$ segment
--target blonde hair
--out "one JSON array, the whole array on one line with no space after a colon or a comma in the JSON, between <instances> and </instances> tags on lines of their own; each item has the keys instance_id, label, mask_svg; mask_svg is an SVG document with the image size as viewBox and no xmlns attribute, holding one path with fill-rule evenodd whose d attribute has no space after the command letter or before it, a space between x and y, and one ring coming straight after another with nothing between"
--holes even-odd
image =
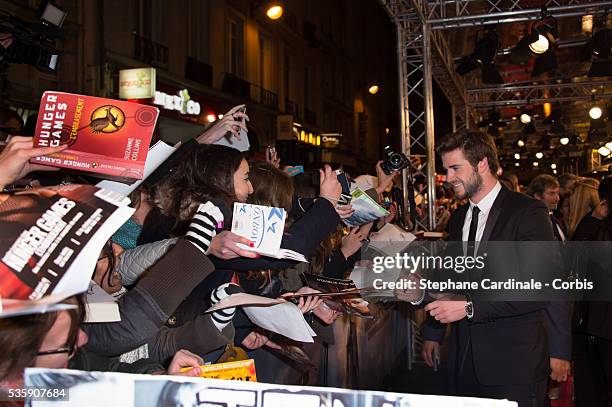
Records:
<instances>
[{"instance_id":1,"label":"blonde hair","mask_svg":"<svg viewBox=\"0 0 612 407\"><path fill-rule=\"evenodd\" d=\"M574 189L569 199L570 211L568 226L568 232L570 236L572 236L583 217L600 204L600 200L598 192L599 181L591 178L580 178L574 185Z\"/></svg>"}]
</instances>

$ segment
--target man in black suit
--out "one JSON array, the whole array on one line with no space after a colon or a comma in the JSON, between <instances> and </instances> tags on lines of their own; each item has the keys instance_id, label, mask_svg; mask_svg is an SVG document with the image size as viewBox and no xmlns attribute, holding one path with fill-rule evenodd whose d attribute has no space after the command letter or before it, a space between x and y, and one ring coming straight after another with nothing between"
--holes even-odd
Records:
<instances>
[{"instance_id":1,"label":"man in black suit","mask_svg":"<svg viewBox=\"0 0 612 407\"><path fill-rule=\"evenodd\" d=\"M431 355L444 336L445 324L451 323L448 362L452 394L493 398L505 398L519 402L520 407L545 406L547 381L549 370L549 352L544 310L548 303L543 301L502 301L494 302L478 300L466 296L464 300L437 300L426 304L425 309L435 321L431 321L423 329L425 359L431 361ZM510 191L497 181L498 161L495 144L490 137L479 132L464 130L453 134L442 141L437 150L447 171L446 180L453 188L457 199L469 199L468 203L457 209L449 222L449 240L468 242L466 255L476 255L480 245L490 241L550 241L554 239L550 220L545 205L523 194ZM495 270L487 269L481 277L495 275Z\"/></svg>"}]
</instances>

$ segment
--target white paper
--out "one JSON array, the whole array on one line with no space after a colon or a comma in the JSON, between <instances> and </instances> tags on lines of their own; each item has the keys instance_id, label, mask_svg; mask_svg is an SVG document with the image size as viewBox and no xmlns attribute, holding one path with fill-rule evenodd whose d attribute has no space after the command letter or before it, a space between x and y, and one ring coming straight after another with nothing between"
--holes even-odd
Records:
<instances>
[{"instance_id":1,"label":"white paper","mask_svg":"<svg viewBox=\"0 0 612 407\"><path fill-rule=\"evenodd\" d=\"M250 149L250 145L247 133L242 130L240 132L240 141L232 132L231 136L225 136L213 144L221 145L233 148L238 150L242 152L246 152Z\"/></svg>"},{"instance_id":2,"label":"white paper","mask_svg":"<svg viewBox=\"0 0 612 407\"><path fill-rule=\"evenodd\" d=\"M129 195L133 191L176 150L177 149L161 141L159 141L150 148L145 162L143 179L135 181L131 184L127 184L109 180L104 180L95 185L99 187L117 192L125 196Z\"/></svg>"},{"instance_id":3,"label":"white paper","mask_svg":"<svg viewBox=\"0 0 612 407\"><path fill-rule=\"evenodd\" d=\"M63 369L27 368L25 372L25 385L40 389L60 389L69 384L69 401L60 401L48 402L31 400L32 406L84 406L143 407L168 405L197 406L219 405L251 407L276 407L280 406L309 407L334 407L347 406L374 407L378 406L393 407L409 406L416 407L517 407L517 403L513 401L476 398L409 394L325 387L280 385L276 384L229 380L220 380L178 376L132 374L112 372L91 372Z\"/></svg>"},{"instance_id":4,"label":"white paper","mask_svg":"<svg viewBox=\"0 0 612 407\"><path fill-rule=\"evenodd\" d=\"M87 303L86 312L84 323L103 322L116 322L121 320L121 318L118 305L113 297L101 288L99 285L92 281L90 281L90 285L86 293L86 299Z\"/></svg>"},{"instance_id":5,"label":"white paper","mask_svg":"<svg viewBox=\"0 0 612 407\"><path fill-rule=\"evenodd\" d=\"M258 306L244 306L243 310L254 324L265 329L279 334L296 341L305 342L314 342L313 338L316 334L305 320L302 313L296 305L290 302L285 302L275 305L262 307Z\"/></svg>"}]
</instances>

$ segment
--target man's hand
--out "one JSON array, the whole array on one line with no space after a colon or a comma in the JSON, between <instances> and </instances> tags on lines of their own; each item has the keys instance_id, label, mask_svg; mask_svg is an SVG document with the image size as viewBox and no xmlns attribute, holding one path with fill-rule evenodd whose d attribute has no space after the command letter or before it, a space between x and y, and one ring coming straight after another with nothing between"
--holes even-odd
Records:
<instances>
[{"instance_id":1,"label":"man's hand","mask_svg":"<svg viewBox=\"0 0 612 407\"><path fill-rule=\"evenodd\" d=\"M434 341L425 340L422 345L422 356L425 362L430 368L434 368L434 359L439 359L439 353L440 345L438 342Z\"/></svg>"},{"instance_id":2,"label":"man's hand","mask_svg":"<svg viewBox=\"0 0 612 407\"><path fill-rule=\"evenodd\" d=\"M550 378L555 381L560 382L565 382L570 371L571 365L570 361L550 357L550 363L551 371Z\"/></svg>"},{"instance_id":3,"label":"man's hand","mask_svg":"<svg viewBox=\"0 0 612 407\"><path fill-rule=\"evenodd\" d=\"M261 256L253 251L242 249L236 245L240 243L253 248L253 242L246 238L240 236L228 231L223 231L213 237L211 244L206 254L211 255L226 260L240 257L257 258Z\"/></svg>"},{"instance_id":4,"label":"man's hand","mask_svg":"<svg viewBox=\"0 0 612 407\"><path fill-rule=\"evenodd\" d=\"M329 165L325 165L323 169L320 169L320 196L324 198L329 200L335 207L341 195L342 188L340 183L337 178L337 176L334 172Z\"/></svg>"},{"instance_id":5,"label":"man's hand","mask_svg":"<svg viewBox=\"0 0 612 407\"><path fill-rule=\"evenodd\" d=\"M451 323L462 319L466 317L466 307L467 301L457 301L437 300L430 303L425 306L425 311L429 312L431 316L441 323Z\"/></svg>"},{"instance_id":6,"label":"man's hand","mask_svg":"<svg viewBox=\"0 0 612 407\"><path fill-rule=\"evenodd\" d=\"M65 150L68 146L64 145L53 147L33 147L33 139L29 137L13 136L0 154L0 189L22 178L30 172L35 171L57 171L59 168L30 163L29 160L34 157L52 154Z\"/></svg>"},{"instance_id":7,"label":"man's hand","mask_svg":"<svg viewBox=\"0 0 612 407\"><path fill-rule=\"evenodd\" d=\"M389 186L392 185L393 181L400 173L399 171L395 171L390 174L386 174L383 170L381 166L383 162L382 160L377 162L376 167L377 176L378 180L378 185L376 188L377 194L381 194L386 191Z\"/></svg>"},{"instance_id":8,"label":"man's hand","mask_svg":"<svg viewBox=\"0 0 612 407\"><path fill-rule=\"evenodd\" d=\"M242 112L239 109L245 108L244 104L235 106L227 112L209 128L195 139L200 144L213 144L222 138L228 132L230 132L240 140L240 129L242 129L246 132L248 131L245 123L250 120L247 114Z\"/></svg>"},{"instance_id":9,"label":"man's hand","mask_svg":"<svg viewBox=\"0 0 612 407\"><path fill-rule=\"evenodd\" d=\"M201 373L200 366L204 364L203 359L199 356L193 353L186 350L180 349L174 356L170 364L166 373L169 375L185 376L192 377L198 377ZM186 367L191 367L191 369L182 373L181 369Z\"/></svg>"}]
</instances>

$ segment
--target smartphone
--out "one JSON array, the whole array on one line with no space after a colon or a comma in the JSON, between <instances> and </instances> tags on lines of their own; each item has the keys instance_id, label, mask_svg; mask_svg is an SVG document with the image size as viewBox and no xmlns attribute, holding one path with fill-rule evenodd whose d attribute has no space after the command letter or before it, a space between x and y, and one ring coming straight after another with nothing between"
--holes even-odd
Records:
<instances>
[{"instance_id":1,"label":"smartphone","mask_svg":"<svg viewBox=\"0 0 612 407\"><path fill-rule=\"evenodd\" d=\"M336 170L335 172L337 176L337 178L341 185L342 189L340 202L343 204L348 204L351 202L351 198L352 198L349 184L348 179L345 173L341 170Z\"/></svg>"},{"instance_id":2,"label":"smartphone","mask_svg":"<svg viewBox=\"0 0 612 407\"><path fill-rule=\"evenodd\" d=\"M242 128L241 127L239 131L240 139L243 140L248 140L247 132ZM239 110L239 111L246 114L246 106L240 109ZM246 119L242 118L242 119L243 124L247 124L245 122Z\"/></svg>"}]
</instances>

